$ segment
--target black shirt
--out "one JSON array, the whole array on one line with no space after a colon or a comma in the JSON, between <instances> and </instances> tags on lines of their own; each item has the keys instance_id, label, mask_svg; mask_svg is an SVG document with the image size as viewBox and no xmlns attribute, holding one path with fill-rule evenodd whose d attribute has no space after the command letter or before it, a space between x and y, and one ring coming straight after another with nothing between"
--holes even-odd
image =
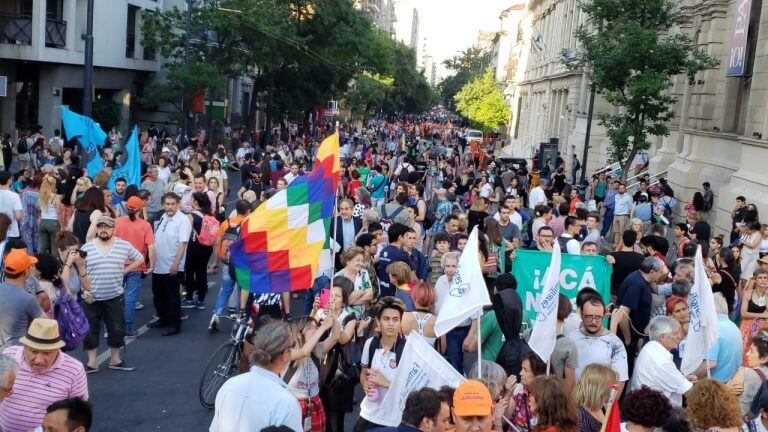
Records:
<instances>
[{"instance_id":1,"label":"black shirt","mask_svg":"<svg viewBox=\"0 0 768 432\"><path fill-rule=\"evenodd\" d=\"M695 235L696 233L696 242L709 242L711 235L711 228L709 224L704 221L695 223L692 230Z\"/></svg>"},{"instance_id":2,"label":"black shirt","mask_svg":"<svg viewBox=\"0 0 768 432\"><path fill-rule=\"evenodd\" d=\"M614 257L615 261L611 277L611 294L617 294L620 286L626 277L633 272L638 270L644 258L642 254L632 251L616 251L609 254Z\"/></svg>"},{"instance_id":3,"label":"black shirt","mask_svg":"<svg viewBox=\"0 0 768 432\"><path fill-rule=\"evenodd\" d=\"M633 334L633 339L637 340L642 335L638 332L644 332L650 320L652 305L652 296L650 284L645 280L639 270L632 273L626 277L620 286L617 301L617 306L624 306L630 309L629 316L631 323L630 330Z\"/></svg>"}]
</instances>

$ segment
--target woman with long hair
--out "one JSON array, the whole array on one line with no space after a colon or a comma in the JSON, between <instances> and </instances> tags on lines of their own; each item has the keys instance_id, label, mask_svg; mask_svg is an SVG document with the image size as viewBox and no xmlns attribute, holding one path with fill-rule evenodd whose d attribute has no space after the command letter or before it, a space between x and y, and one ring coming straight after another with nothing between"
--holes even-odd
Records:
<instances>
[{"instance_id":1,"label":"woman with long hair","mask_svg":"<svg viewBox=\"0 0 768 432\"><path fill-rule=\"evenodd\" d=\"M702 431L715 430L721 432L738 432L742 422L738 401L735 395L727 389L726 385L714 379L707 378L699 381L686 395L688 416L693 429Z\"/></svg>"},{"instance_id":2,"label":"woman with long hair","mask_svg":"<svg viewBox=\"0 0 768 432\"><path fill-rule=\"evenodd\" d=\"M562 378L552 375L543 375L535 378L531 384L529 400L530 409L536 420L535 432L576 432L579 427L579 419L577 407L570 392Z\"/></svg>"},{"instance_id":3,"label":"woman with long hair","mask_svg":"<svg viewBox=\"0 0 768 432\"><path fill-rule=\"evenodd\" d=\"M216 178L217 182L221 189L219 190L225 195L223 196L228 196L229 190L228 178L227 174L222 167L221 160L214 158L211 162L210 168L205 172L205 176L206 182L210 183L210 178Z\"/></svg>"},{"instance_id":4,"label":"woman with long hair","mask_svg":"<svg viewBox=\"0 0 768 432\"><path fill-rule=\"evenodd\" d=\"M158 169L158 178L162 179L164 183L168 184L172 171L169 159L165 156L159 156L157 165Z\"/></svg>"},{"instance_id":5,"label":"woman with long hair","mask_svg":"<svg viewBox=\"0 0 768 432\"><path fill-rule=\"evenodd\" d=\"M216 198L216 202L212 204L212 209L215 216L219 222L223 222L226 218L225 211L225 206L224 202L225 194L220 189L219 185L220 185L218 177L211 177L207 179L207 186L209 191L213 192Z\"/></svg>"},{"instance_id":6,"label":"woman with long hair","mask_svg":"<svg viewBox=\"0 0 768 432\"><path fill-rule=\"evenodd\" d=\"M320 396L320 375L318 367L321 358L330 351L338 339L340 325L334 315L329 315L320 325L314 317L307 316L297 317L288 322L293 342L291 353L291 360L282 378L287 384L290 390L299 402L303 418L311 418L311 427L303 430L307 432L326 432L326 414ZM320 342L321 337L328 330L332 330L329 337Z\"/></svg>"},{"instance_id":7,"label":"woman with long hair","mask_svg":"<svg viewBox=\"0 0 768 432\"><path fill-rule=\"evenodd\" d=\"M481 232L484 228L484 221L488 216L489 201L483 197L478 197L472 204L467 214L468 224L467 233L470 234L474 226L479 226Z\"/></svg>"},{"instance_id":8,"label":"woman with long hair","mask_svg":"<svg viewBox=\"0 0 768 432\"><path fill-rule=\"evenodd\" d=\"M20 227L21 236L27 245L27 247L31 253L37 253L40 245L39 221L41 213L41 208L39 200L39 191L44 175L42 172L37 172L32 178L31 182L21 195L22 211L23 215Z\"/></svg>"},{"instance_id":9,"label":"woman with long hair","mask_svg":"<svg viewBox=\"0 0 768 432\"><path fill-rule=\"evenodd\" d=\"M762 236L760 231L761 225L757 222L751 222L746 224L744 233L741 237L741 257L740 261L741 267L741 275L742 287L744 291L751 288L752 283L751 279L757 266L757 261L759 254L759 246L762 240Z\"/></svg>"},{"instance_id":10,"label":"woman with long hair","mask_svg":"<svg viewBox=\"0 0 768 432\"><path fill-rule=\"evenodd\" d=\"M731 247L721 247L713 250L717 251L715 258L715 272L711 273L712 285L712 291L721 293L725 299L728 306L729 313L733 312L735 303L739 277L738 265L735 261Z\"/></svg>"},{"instance_id":11,"label":"woman with long hair","mask_svg":"<svg viewBox=\"0 0 768 432\"><path fill-rule=\"evenodd\" d=\"M350 295L353 291L353 283L345 277L335 277L332 282L328 304L321 308L319 295L315 297L311 314L316 320L327 321L328 316L335 316L340 326L336 343L327 359L322 364L323 374L326 378L321 382L320 394L327 416L326 427L329 432L343 432L345 413L353 411L354 393L357 382L350 382L349 380L337 379L339 365L345 346L349 344L355 344L355 336L358 318L349 306Z\"/></svg>"},{"instance_id":12,"label":"woman with long hair","mask_svg":"<svg viewBox=\"0 0 768 432\"><path fill-rule=\"evenodd\" d=\"M62 268L60 262L52 255L45 253L41 253L36 255L37 261L34 267L34 274L39 282L41 290L46 294L49 300L49 304L53 305L57 301L64 286L61 276L61 272ZM44 311L49 318L55 319L54 308Z\"/></svg>"},{"instance_id":13,"label":"woman with long hair","mask_svg":"<svg viewBox=\"0 0 768 432\"><path fill-rule=\"evenodd\" d=\"M503 236L499 222L492 216L487 216L483 222L483 234L487 243L488 255L483 268L483 272L487 277L495 279L501 273L506 272L509 267L508 262L511 253L514 249L514 244L505 239Z\"/></svg>"},{"instance_id":14,"label":"woman with long hair","mask_svg":"<svg viewBox=\"0 0 768 432\"><path fill-rule=\"evenodd\" d=\"M71 295L78 296L81 291L86 290L90 290L91 284L90 277L86 272L86 262L85 258L79 251L81 244L80 240L71 231L60 231L57 235L57 251L59 259L62 265L61 278L65 283Z\"/></svg>"},{"instance_id":15,"label":"woman with long hair","mask_svg":"<svg viewBox=\"0 0 768 432\"><path fill-rule=\"evenodd\" d=\"M574 391L574 397L575 401L578 406L579 420L579 428L580 432L598 432L601 428L606 419L605 410L610 400L612 387L618 383L618 375L611 367L601 364L594 363L586 366L581 375Z\"/></svg>"},{"instance_id":16,"label":"woman with long hair","mask_svg":"<svg viewBox=\"0 0 768 432\"><path fill-rule=\"evenodd\" d=\"M532 431L532 421L534 414L531 406L529 402L530 388L535 378L546 374L546 363L539 358L535 353L531 352L522 357L520 375L520 382L518 383L515 375L512 374L505 385L509 399L509 403L505 415L516 427L522 431Z\"/></svg>"},{"instance_id":17,"label":"woman with long hair","mask_svg":"<svg viewBox=\"0 0 768 432\"><path fill-rule=\"evenodd\" d=\"M186 252L185 270L186 284L186 298L180 306L185 309L196 308L200 310L205 310L205 296L208 290L207 263L213 251L213 247L200 243L199 236L204 228L203 223L203 217L213 215L210 200L206 192L193 192L192 197L192 212L187 216L192 226L192 231ZM192 298L196 292L196 301Z\"/></svg>"},{"instance_id":18,"label":"woman with long hair","mask_svg":"<svg viewBox=\"0 0 768 432\"><path fill-rule=\"evenodd\" d=\"M742 320L740 325L740 329L742 334L743 350L742 364L746 365L746 356L753 337L760 333L767 326L768 314L768 272L762 269L756 269L754 272L755 281L754 286L744 290L744 299L741 305L741 314Z\"/></svg>"},{"instance_id":19,"label":"woman with long hair","mask_svg":"<svg viewBox=\"0 0 768 432\"><path fill-rule=\"evenodd\" d=\"M40 218L39 226L40 252L52 254L57 248L56 234L62 229L59 223L59 208L61 205L61 197L56 192L56 179L52 176L48 175L43 178L39 192L39 198Z\"/></svg>"},{"instance_id":20,"label":"woman with long hair","mask_svg":"<svg viewBox=\"0 0 768 432\"><path fill-rule=\"evenodd\" d=\"M745 367L740 368L734 376L727 384L729 390L739 398L740 410L742 416L747 415L750 411L751 405L761 386L768 374L768 334L761 332L753 338L749 349L746 354L746 363Z\"/></svg>"},{"instance_id":21,"label":"woman with long hair","mask_svg":"<svg viewBox=\"0 0 768 432\"><path fill-rule=\"evenodd\" d=\"M103 193L98 187L90 187L84 191L82 196L75 201L75 211L68 224L67 230L73 232L78 238L82 244L94 238L95 236L96 221L100 216L108 214Z\"/></svg>"},{"instance_id":22,"label":"woman with long hair","mask_svg":"<svg viewBox=\"0 0 768 432\"><path fill-rule=\"evenodd\" d=\"M355 204L353 210L353 216L362 218L371 207L371 193L364 187L359 187L354 190L354 200Z\"/></svg>"}]
</instances>

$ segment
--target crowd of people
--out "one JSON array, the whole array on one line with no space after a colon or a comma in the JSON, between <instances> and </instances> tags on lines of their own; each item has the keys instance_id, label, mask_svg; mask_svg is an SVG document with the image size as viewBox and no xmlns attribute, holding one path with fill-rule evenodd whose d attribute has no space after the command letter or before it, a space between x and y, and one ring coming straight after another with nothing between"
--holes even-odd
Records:
<instances>
[{"instance_id":1,"label":"crowd of people","mask_svg":"<svg viewBox=\"0 0 768 432\"><path fill-rule=\"evenodd\" d=\"M106 168L89 176L74 141L65 141L57 130L49 140L37 130L22 134L16 143L3 137L0 179L0 245L3 275L0 289L0 431L89 430L91 422L87 376L101 371L96 352L103 338L111 353L106 368L129 373L135 369L124 355L125 341L138 336L134 312L145 307L138 299L143 278L151 281L155 318L146 325L169 337L180 334L187 314L211 308L208 332L220 332L223 315L251 314L255 325L244 347L243 373L228 380L218 392L211 431L281 430L342 432L350 413L359 411L352 430L443 431L598 432L616 398L625 430L765 430L768 426L768 345L766 292L768 279L768 226L760 224L757 208L740 196L734 208L732 233L718 236L708 221L715 197L708 182L683 207L667 182L644 177L631 186L609 169L595 172L584 197L575 186L581 162L537 155L528 164L496 157L497 140L471 140L457 118L440 112L371 120L360 130L345 124L340 129L342 165L329 247L321 253L318 271L299 308L295 293L250 294L238 286L228 247L240 237L240 224L263 202L313 168L314 155L323 136L334 132L330 125L309 130L303 137L293 128L283 140L268 141L257 134L230 131L214 145L203 129L186 141L151 126L141 133L142 179L137 185L111 175L122 159L122 136L113 131L99 153ZM541 359L529 348L523 304L513 272L519 250L551 252L555 243L566 254L602 256L612 268L609 298L592 287L582 287L574 302L560 294L555 348L550 359ZM418 389L407 396L399 427L384 427L393 414L382 403L399 369L406 336L415 331L468 380L455 387ZM475 226L479 232L479 262L493 305L439 337L434 326L454 282L459 259ZM714 293L719 336L693 373L681 373L698 247ZM221 277L219 292L210 299L208 277ZM88 353L84 364L66 352L81 347Z\"/></svg>"}]
</instances>

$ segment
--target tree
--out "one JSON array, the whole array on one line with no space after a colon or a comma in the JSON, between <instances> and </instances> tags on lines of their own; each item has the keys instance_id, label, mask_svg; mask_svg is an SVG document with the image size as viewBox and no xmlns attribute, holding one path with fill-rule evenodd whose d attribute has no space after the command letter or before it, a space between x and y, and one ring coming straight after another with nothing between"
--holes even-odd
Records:
<instances>
[{"instance_id":1,"label":"tree","mask_svg":"<svg viewBox=\"0 0 768 432\"><path fill-rule=\"evenodd\" d=\"M671 77L685 73L691 80L699 71L716 66L716 60L697 49L689 37L678 32L681 20L676 4L668 0L593 0L579 3L589 19L588 25L576 30L575 35L583 48L576 61L567 64L569 68L587 70L594 88L610 103L619 108L614 114L600 114L600 124L605 126L611 143L611 158L621 163L625 177L637 152L649 148L648 135L668 136L667 122L675 116L671 109L676 100L669 92Z\"/></svg>"},{"instance_id":2,"label":"tree","mask_svg":"<svg viewBox=\"0 0 768 432\"><path fill-rule=\"evenodd\" d=\"M495 80L493 69L489 68L484 74L475 78L464 86L456 95L455 99L459 113L478 125L485 132L493 131L507 122L511 114L510 110Z\"/></svg>"},{"instance_id":3,"label":"tree","mask_svg":"<svg viewBox=\"0 0 768 432\"><path fill-rule=\"evenodd\" d=\"M354 85L352 86L345 97L345 105L354 115L363 119L372 114L383 105L385 99L393 88L394 78L369 72L363 72L356 77Z\"/></svg>"},{"instance_id":4,"label":"tree","mask_svg":"<svg viewBox=\"0 0 768 432\"><path fill-rule=\"evenodd\" d=\"M438 86L441 98L446 105L450 105L453 101L455 95L470 81L477 76L482 75L489 64L491 59L491 54L488 52L476 47L471 47L466 49L459 54L450 59L443 61L447 69L453 72L453 74L445 78Z\"/></svg>"}]
</instances>

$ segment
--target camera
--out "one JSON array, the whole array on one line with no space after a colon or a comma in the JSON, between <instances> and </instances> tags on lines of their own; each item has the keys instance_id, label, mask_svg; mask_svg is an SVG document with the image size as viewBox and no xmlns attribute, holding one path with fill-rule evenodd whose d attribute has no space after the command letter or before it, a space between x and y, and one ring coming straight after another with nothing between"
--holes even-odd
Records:
<instances>
[{"instance_id":1,"label":"camera","mask_svg":"<svg viewBox=\"0 0 768 432\"><path fill-rule=\"evenodd\" d=\"M86 258L87 256L87 252L83 250L78 249L77 252L80 256L82 258Z\"/></svg>"}]
</instances>

